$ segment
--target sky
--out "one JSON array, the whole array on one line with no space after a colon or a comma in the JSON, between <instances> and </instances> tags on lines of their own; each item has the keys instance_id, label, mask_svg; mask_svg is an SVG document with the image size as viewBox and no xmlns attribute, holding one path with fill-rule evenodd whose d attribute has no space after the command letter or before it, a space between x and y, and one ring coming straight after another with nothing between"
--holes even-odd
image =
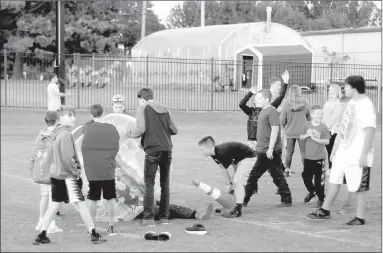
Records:
<instances>
[{"instance_id":1,"label":"sky","mask_svg":"<svg viewBox=\"0 0 383 253\"><path fill-rule=\"evenodd\" d=\"M150 2L154 5L153 6L152 8L154 12L159 18L161 23L165 24L167 16L170 14L170 10L176 5L179 3L181 3L184 1L152 1ZM381 8L381 1L374 1L378 8Z\"/></svg>"}]
</instances>

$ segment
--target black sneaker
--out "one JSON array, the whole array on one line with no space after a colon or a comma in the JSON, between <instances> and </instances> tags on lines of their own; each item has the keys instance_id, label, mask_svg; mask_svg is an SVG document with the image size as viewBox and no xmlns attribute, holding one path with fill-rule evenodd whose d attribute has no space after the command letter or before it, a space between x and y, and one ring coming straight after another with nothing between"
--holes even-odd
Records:
<instances>
[{"instance_id":1,"label":"black sneaker","mask_svg":"<svg viewBox=\"0 0 383 253\"><path fill-rule=\"evenodd\" d=\"M307 203L311 201L316 195L316 193L314 192L309 192L304 199L304 203Z\"/></svg>"},{"instance_id":2,"label":"black sneaker","mask_svg":"<svg viewBox=\"0 0 383 253\"><path fill-rule=\"evenodd\" d=\"M95 233L95 236L92 232L91 237L91 242L94 244L98 244L106 242L107 240L102 237L99 233Z\"/></svg>"},{"instance_id":3,"label":"black sneaker","mask_svg":"<svg viewBox=\"0 0 383 253\"><path fill-rule=\"evenodd\" d=\"M285 175L285 177L290 177L291 171L290 173L290 169L285 169L285 173L284 171Z\"/></svg>"},{"instance_id":4,"label":"black sneaker","mask_svg":"<svg viewBox=\"0 0 383 253\"><path fill-rule=\"evenodd\" d=\"M187 227L184 231L190 234L205 235L207 232L205 227L201 224L195 224L191 227Z\"/></svg>"},{"instance_id":5,"label":"black sneaker","mask_svg":"<svg viewBox=\"0 0 383 253\"><path fill-rule=\"evenodd\" d=\"M277 191L277 192L272 195L276 196L280 196L280 194L278 190Z\"/></svg>"},{"instance_id":6,"label":"black sneaker","mask_svg":"<svg viewBox=\"0 0 383 253\"><path fill-rule=\"evenodd\" d=\"M290 202L282 202L275 207L291 207L292 205L292 203Z\"/></svg>"},{"instance_id":7,"label":"black sneaker","mask_svg":"<svg viewBox=\"0 0 383 253\"><path fill-rule=\"evenodd\" d=\"M42 236L40 233L35 240L33 244L36 245L43 244L47 244L51 243L50 239L46 236Z\"/></svg>"},{"instance_id":8,"label":"black sneaker","mask_svg":"<svg viewBox=\"0 0 383 253\"><path fill-rule=\"evenodd\" d=\"M239 205L236 205L233 209L228 212L222 214L222 216L226 218L230 218L241 217L242 213L242 205L238 204Z\"/></svg>"},{"instance_id":9,"label":"black sneaker","mask_svg":"<svg viewBox=\"0 0 383 253\"><path fill-rule=\"evenodd\" d=\"M353 225L351 226L358 225L364 225L365 223L365 219L361 219L357 217L354 217L352 220L344 224L347 225Z\"/></svg>"},{"instance_id":10,"label":"black sneaker","mask_svg":"<svg viewBox=\"0 0 383 253\"><path fill-rule=\"evenodd\" d=\"M152 231L149 231L144 234L144 239L147 240L151 240L166 241L170 239L171 238L171 234L168 232L162 232L158 234L157 233Z\"/></svg>"},{"instance_id":11,"label":"black sneaker","mask_svg":"<svg viewBox=\"0 0 383 253\"><path fill-rule=\"evenodd\" d=\"M330 219L331 217L330 211L328 210L322 209L324 208L321 208L317 209L307 215L307 217L311 218L312 219Z\"/></svg>"}]
</instances>

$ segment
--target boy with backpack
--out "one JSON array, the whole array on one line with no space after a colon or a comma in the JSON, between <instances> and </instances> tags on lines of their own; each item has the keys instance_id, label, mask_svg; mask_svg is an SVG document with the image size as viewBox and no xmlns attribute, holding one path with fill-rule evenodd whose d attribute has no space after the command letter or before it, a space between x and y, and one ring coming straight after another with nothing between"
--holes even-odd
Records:
<instances>
[{"instance_id":1,"label":"boy with backpack","mask_svg":"<svg viewBox=\"0 0 383 253\"><path fill-rule=\"evenodd\" d=\"M34 242L35 245L41 244L47 244L51 242L47 235L47 229L62 202L73 204L80 214L91 235L91 243L101 243L106 241L100 234L96 232L94 224L82 192L81 166L77 155L75 143L71 130L75 123L76 118L75 109L70 106L61 106L59 112L59 123L53 132L52 142L42 163L51 166L50 171L50 178L52 186L52 202L44 216L42 223L42 227Z\"/></svg>"},{"instance_id":2,"label":"boy with backpack","mask_svg":"<svg viewBox=\"0 0 383 253\"><path fill-rule=\"evenodd\" d=\"M51 191L50 178L50 167L43 168L41 163L41 159L45 158L48 149L52 142L52 134L57 125L58 117L58 113L55 111L48 111L45 115L45 121L47 125L47 128L43 129L39 134L36 141L37 147L34 156L32 160L32 170L33 178L35 182L40 184L41 199L40 202L40 216L39 221L36 227L36 231L42 230L42 222L45 214L52 199ZM52 220L46 233L53 233L62 232L63 230L56 226L55 220Z\"/></svg>"}]
</instances>

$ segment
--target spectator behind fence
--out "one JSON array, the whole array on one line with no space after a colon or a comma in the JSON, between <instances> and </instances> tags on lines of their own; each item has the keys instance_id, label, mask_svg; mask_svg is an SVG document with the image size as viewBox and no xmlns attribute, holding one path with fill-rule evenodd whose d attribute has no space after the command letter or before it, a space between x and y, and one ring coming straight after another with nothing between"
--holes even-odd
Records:
<instances>
[{"instance_id":1,"label":"spectator behind fence","mask_svg":"<svg viewBox=\"0 0 383 253\"><path fill-rule=\"evenodd\" d=\"M69 96L70 96L70 93L64 93L60 92L59 87L60 86L59 79L56 74L52 73L50 73L49 78L50 78L50 82L47 87L47 105L48 111L57 111L60 109L61 103L60 97Z\"/></svg>"}]
</instances>

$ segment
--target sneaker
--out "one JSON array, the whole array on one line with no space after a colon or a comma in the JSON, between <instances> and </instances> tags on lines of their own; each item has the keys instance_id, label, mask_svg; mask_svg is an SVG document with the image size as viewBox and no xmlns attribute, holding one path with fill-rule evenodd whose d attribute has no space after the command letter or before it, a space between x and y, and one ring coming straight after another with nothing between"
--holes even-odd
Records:
<instances>
[{"instance_id":1,"label":"sneaker","mask_svg":"<svg viewBox=\"0 0 383 253\"><path fill-rule=\"evenodd\" d=\"M290 202L282 202L275 207L291 207L292 205L292 203Z\"/></svg>"},{"instance_id":2,"label":"sneaker","mask_svg":"<svg viewBox=\"0 0 383 253\"><path fill-rule=\"evenodd\" d=\"M35 240L33 244L36 245L43 244L47 244L51 243L50 239L46 236L42 236L40 233Z\"/></svg>"},{"instance_id":3,"label":"sneaker","mask_svg":"<svg viewBox=\"0 0 383 253\"><path fill-rule=\"evenodd\" d=\"M316 195L316 193L314 192L309 192L304 199L304 203L307 203L311 201Z\"/></svg>"},{"instance_id":4,"label":"sneaker","mask_svg":"<svg viewBox=\"0 0 383 253\"><path fill-rule=\"evenodd\" d=\"M94 236L92 232L91 237L91 242L94 244L98 244L106 242L107 240L102 237L99 233L96 233Z\"/></svg>"},{"instance_id":5,"label":"sneaker","mask_svg":"<svg viewBox=\"0 0 383 253\"><path fill-rule=\"evenodd\" d=\"M171 234L168 232L163 232L159 233L159 234L153 231L149 231L144 234L144 239L147 240L151 240L166 241L170 239L171 238Z\"/></svg>"},{"instance_id":6,"label":"sneaker","mask_svg":"<svg viewBox=\"0 0 383 253\"><path fill-rule=\"evenodd\" d=\"M205 235L207 232L205 227L201 224L195 224L191 227L187 227L185 230L187 233L192 234L201 235Z\"/></svg>"},{"instance_id":7,"label":"sneaker","mask_svg":"<svg viewBox=\"0 0 383 253\"><path fill-rule=\"evenodd\" d=\"M108 234L111 235L115 235L116 234L114 230L114 225L112 224L108 224Z\"/></svg>"},{"instance_id":8,"label":"sneaker","mask_svg":"<svg viewBox=\"0 0 383 253\"><path fill-rule=\"evenodd\" d=\"M286 167L285 172L285 177L290 177L291 172L289 168L288 170Z\"/></svg>"},{"instance_id":9,"label":"sneaker","mask_svg":"<svg viewBox=\"0 0 383 253\"><path fill-rule=\"evenodd\" d=\"M201 208L197 210L195 215L196 219L201 220L205 220L209 219L214 210L213 203L210 202L206 207Z\"/></svg>"},{"instance_id":10,"label":"sneaker","mask_svg":"<svg viewBox=\"0 0 383 253\"><path fill-rule=\"evenodd\" d=\"M153 219L142 219L141 224L141 226L149 226L147 227L155 226L155 223Z\"/></svg>"},{"instance_id":11,"label":"sneaker","mask_svg":"<svg viewBox=\"0 0 383 253\"><path fill-rule=\"evenodd\" d=\"M48 234L59 233L59 232L63 232L63 229L59 228L56 224L55 221L52 221L47 231Z\"/></svg>"},{"instance_id":12,"label":"sneaker","mask_svg":"<svg viewBox=\"0 0 383 253\"><path fill-rule=\"evenodd\" d=\"M222 212L222 208L216 208L215 211L215 213L221 213Z\"/></svg>"},{"instance_id":13,"label":"sneaker","mask_svg":"<svg viewBox=\"0 0 383 253\"><path fill-rule=\"evenodd\" d=\"M168 219L159 219L157 222L158 225L165 225L169 224L169 223Z\"/></svg>"},{"instance_id":14,"label":"sneaker","mask_svg":"<svg viewBox=\"0 0 383 253\"><path fill-rule=\"evenodd\" d=\"M357 217L354 217L352 220L344 224L347 225L364 225L365 223L365 219L361 219Z\"/></svg>"},{"instance_id":15,"label":"sneaker","mask_svg":"<svg viewBox=\"0 0 383 253\"><path fill-rule=\"evenodd\" d=\"M307 217L311 218L312 219L330 219L331 217L330 211L325 210L322 208L318 208L320 209L317 209L307 215Z\"/></svg>"},{"instance_id":16,"label":"sneaker","mask_svg":"<svg viewBox=\"0 0 383 253\"><path fill-rule=\"evenodd\" d=\"M316 204L317 208L321 208L323 205L324 201L322 200L318 200Z\"/></svg>"},{"instance_id":17,"label":"sneaker","mask_svg":"<svg viewBox=\"0 0 383 253\"><path fill-rule=\"evenodd\" d=\"M226 218L230 218L241 217L242 216L241 207L243 205L236 205L233 209L227 212L223 212L222 215L222 216Z\"/></svg>"},{"instance_id":18,"label":"sneaker","mask_svg":"<svg viewBox=\"0 0 383 253\"><path fill-rule=\"evenodd\" d=\"M277 191L277 192L272 195L276 196L280 196L279 191Z\"/></svg>"}]
</instances>

